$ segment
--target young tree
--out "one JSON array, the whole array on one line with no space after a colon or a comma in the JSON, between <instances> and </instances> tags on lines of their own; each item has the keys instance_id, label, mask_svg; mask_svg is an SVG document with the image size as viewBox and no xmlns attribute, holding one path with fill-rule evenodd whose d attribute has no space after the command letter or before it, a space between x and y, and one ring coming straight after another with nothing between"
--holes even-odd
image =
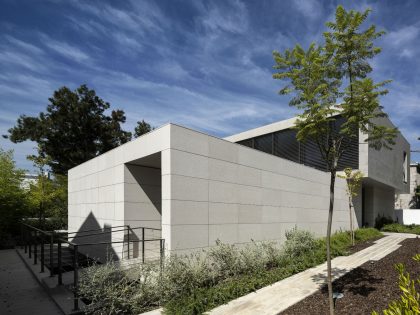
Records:
<instances>
[{"instance_id":1,"label":"young tree","mask_svg":"<svg viewBox=\"0 0 420 315\"><path fill-rule=\"evenodd\" d=\"M38 170L37 180L30 185L28 193L28 201L37 217L41 228L45 228L45 221L46 217L54 218L59 221L60 225L64 225L67 214L67 177L62 175L55 175L53 179L49 174L47 167L50 161L49 157L45 156L38 147L38 156L32 155L27 158L32 161Z\"/></svg>"},{"instance_id":2,"label":"young tree","mask_svg":"<svg viewBox=\"0 0 420 315\"><path fill-rule=\"evenodd\" d=\"M353 198L357 196L364 176L361 171L357 171L353 172L352 168L344 168L344 175L339 175L339 177L345 179L347 184L347 190L346 190L348 197L349 209L350 227L351 243L354 247L355 244L354 229L352 209L353 208Z\"/></svg>"},{"instance_id":3,"label":"young tree","mask_svg":"<svg viewBox=\"0 0 420 315\"><path fill-rule=\"evenodd\" d=\"M154 128L151 127L151 125L143 120L142 121L138 121L134 131L134 137L136 138L153 130Z\"/></svg>"},{"instance_id":4,"label":"young tree","mask_svg":"<svg viewBox=\"0 0 420 315\"><path fill-rule=\"evenodd\" d=\"M27 202L26 193L22 186L24 175L24 171L16 167L12 151L5 151L0 148L0 230L0 248L7 247L13 244L6 244L8 239L9 240L19 232L18 226L20 221L26 213L27 209Z\"/></svg>"},{"instance_id":5,"label":"young tree","mask_svg":"<svg viewBox=\"0 0 420 315\"><path fill-rule=\"evenodd\" d=\"M361 32L360 28L370 12L347 11L339 5L336 10L335 21L326 24L333 31L324 33L325 45L319 46L312 44L306 52L299 44L283 53L273 52L277 72L272 76L276 79L286 80L290 83L280 90L280 94L295 94L289 104L303 111L298 116L295 125L298 141L312 140L316 143L330 173L330 197L326 240L327 246L327 278L330 308L330 314L334 314L334 307L332 294L331 259L330 241L334 203L334 189L338 164L343 154L347 149L351 138L357 137L360 131L368 136L366 141L373 147L379 150L383 147L389 148L393 145L397 130L378 124L380 118L385 116L379 103L379 96L386 94L387 90L381 89L387 82L375 83L366 75L373 70L367 61L380 52L380 48L373 47L373 40L383 34L376 32L374 25ZM340 116L346 120L338 131L336 121ZM341 99L341 104L337 105L337 99Z\"/></svg>"},{"instance_id":6,"label":"young tree","mask_svg":"<svg viewBox=\"0 0 420 315\"><path fill-rule=\"evenodd\" d=\"M43 155L50 158L48 164L55 174L66 174L67 170L115 147L130 140L132 133L122 130L121 125L126 119L122 110L113 110L109 116L105 112L110 108L110 104L104 101L96 95L95 91L90 89L86 85L82 85L73 92L65 86L57 90L49 100L46 111L40 113L38 117L28 117L24 115L20 116L15 127L9 129L9 134L5 136L15 143L31 140L37 142Z\"/></svg>"}]
</instances>

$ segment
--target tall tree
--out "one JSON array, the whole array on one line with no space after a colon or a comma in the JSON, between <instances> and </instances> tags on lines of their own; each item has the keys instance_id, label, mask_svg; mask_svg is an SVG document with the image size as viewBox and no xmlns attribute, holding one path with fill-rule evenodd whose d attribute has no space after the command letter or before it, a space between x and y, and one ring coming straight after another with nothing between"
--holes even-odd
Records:
<instances>
[{"instance_id":1,"label":"tall tree","mask_svg":"<svg viewBox=\"0 0 420 315\"><path fill-rule=\"evenodd\" d=\"M153 130L154 128L148 123L143 120L142 121L138 121L134 131L134 137L136 138Z\"/></svg>"},{"instance_id":2,"label":"tall tree","mask_svg":"<svg viewBox=\"0 0 420 315\"><path fill-rule=\"evenodd\" d=\"M73 91L66 87L61 88L53 93L45 113L41 112L38 117L28 117L24 115L20 116L15 127L9 129L9 134L5 136L15 143L31 140L38 143L42 155L50 157L48 164L55 174L66 174L67 170L75 166L130 140L132 133L122 130L121 125L126 119L122 110L114 110L107 116L106 111L110 108L110 104L96 95L95 91L90 89L86 85L82 85Z\"/></svg>"},{"instance_id":3,"label":"tall tree","mask_svg":"<svg viewBox=\"0 0 420 315\"><path fill-rule=\"evenodd\" d=\"M289 104L303 111L296 120L297 140L302 141L313 140L317 145L330 173L330 197L326 238L327 248L327 278L329 295L330 314L334 314L334 307L332 294L331 259L330 241L334 204L335 183L338 163L350 143L349 138L357 137L360 131L367 135L367 140L370 145L378 150L384 147L389 148L393 145L397 130L379 124L380 118L385 116L379 103L379 96L388 93L382 88L387 82L374 83L372 79L367 76L372 70L368 60L380 52L380 48L374 47L373 40L380 36L373 25L363 32L360 28L370 12L347 11L339 5L336 10L335 22L326 23L332 32L325 32L325 45L319 46L312 44L306 51L299 45L282 53L274 52L275 68L277 72L272 76L276 79L281 79L290 82L280 90L280 94L295 94ZM346 121L338 131L336 127L339 116L344 117ZM341 104L337 105L337 99L342 100Z\"/></svg>"}]
</instances>

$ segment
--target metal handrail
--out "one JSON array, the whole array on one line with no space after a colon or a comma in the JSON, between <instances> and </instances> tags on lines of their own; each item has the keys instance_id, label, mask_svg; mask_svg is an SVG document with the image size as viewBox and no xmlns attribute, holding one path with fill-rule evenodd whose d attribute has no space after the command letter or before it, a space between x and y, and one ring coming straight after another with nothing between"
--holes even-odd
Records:
<instances>
[{"instance_id":1,"label":"metal handrail","mask_svg":"<svg viewBox=\"0 0 420 315\"><path fill-rule=\"evenodd\" d=\"M99 231L107 229L105 228L99 228L97 229L85 230L74 232L69 232L66 234L74 234L93 231ZM120 226L111 226L109 227L110 229L117 228L125 227L127 225L122 225Z\"/></svg>"},{"instance_id":2,"label":"metal handrail","mask_svg":"<svg viewBox=\"0 0 420 315\"><path fill-rule=\"evenodd\" d=\"M75 311L79 310L79 299L78 295L79 275L79 267L78 263L79 251L79 246L87 246L111 244L123 244L127 242L127 246L128 258L130 258L130 243L142 243L142 262L145 263L145 242L159 241L160 247L160 262L162 271L165 243L164 238L157 238L145 239L145 230L156 230L160 231L162 229L142 227L137 227L133 228L127 225L111 227L107 230L101 229L97 229L75 232L66 233L68 234L101 231L101 233L92 233L87 235L75 236L74 238L84 237L98 235L115 232L127 231L127 239L123 238L123 241L107 241L84 243L79 244L68 240L60 233L53 231L45 231L30 225L22 222L22 239L24 243L25 253L29 252L29 258L32 258L32 245L33 247L33 252L34 264L37 264L38 258L37 246L38 234L42 234L41 245L41 272L44 272L44 244L45 236L50 237L50 276L53 277L54 273L53 248L56 241L57 245L57 266L58 284L62 286L62 274L63 270L62 259L62 243L69 244L73 251L72 265L73 269L73 306ZM142 239L130 239L130 232L135 234L133 230L138 230L142 229ZM118 230L112 229L124 227L124 229ZM125 252L123 248L123 253Z\"/></svg>"}]
</instances>

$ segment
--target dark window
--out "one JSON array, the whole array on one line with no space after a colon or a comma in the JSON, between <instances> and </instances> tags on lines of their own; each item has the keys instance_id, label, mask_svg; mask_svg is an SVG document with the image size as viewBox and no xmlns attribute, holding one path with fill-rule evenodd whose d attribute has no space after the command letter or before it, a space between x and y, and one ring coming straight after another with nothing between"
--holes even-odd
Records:
<instances>
[{"instance_id":1,"label":"dark window","mask_svg":"<svg viewBox=\"0 0 420 315\"><path fill-rule=\"evenodd\" d=\"M315 142L311 140L307 140L307 141L301 144L301 163L305 165L313 167L320 170L325 171L327 170L326 163L322 156L318 146Z\"/></svg>"},{"instance_id":2,"label":"dark window","mask_svg":"<svg viewBox=\"0 0 420 315\"><path fill-rule=\"evenodd\" d=\"M288 129L289 130L285 130L279 131L274 133L274 155L296 162L300 163L299 156L299 143L296 138L296 131Z\"/></svg>"},{"instance_id":3,"label":"dark window","mask_svg":"<svg viewBox=\"0 0 420 315\"><path fill-rule=\"evenodd\" d=\"M314 141L309 140L304 143L297 142L296 136L297 132L293 129L287 129L265 135L240 141L238 143L264 152L273 154L279 157L283 158L315 168L323 171L327 171L327 166L322 156L318 146ZM347 167L355 169L359 169L359 138L357 134L355 137L344 139L342 145L347 146L346 151L342 156L338 164L338 170L342 170ZM341 127L344 122L343 118L340 117L335 120L335 132L340 132Z\"/></svg>"},{"instance_id":4,"label":"dark window","mask_svg":"<svg viewBox=\"0 0 420 315\"><path fill-rule=\"evenodd\" d=\"M261 151L272 154L273 152L273 134L269 134L265 135L254 138L254 148Z\"/></svg>"},{"instance_id":5,"label":"dark window","mask_svg":"<svg viewBox=\"0 0 420 315\"><path fill-rule=\"evenodd\" d=\"M251 148L253 148L253 138L249 139L248 139L240 141L237 143Z\"/></svg>"}]
</instances>

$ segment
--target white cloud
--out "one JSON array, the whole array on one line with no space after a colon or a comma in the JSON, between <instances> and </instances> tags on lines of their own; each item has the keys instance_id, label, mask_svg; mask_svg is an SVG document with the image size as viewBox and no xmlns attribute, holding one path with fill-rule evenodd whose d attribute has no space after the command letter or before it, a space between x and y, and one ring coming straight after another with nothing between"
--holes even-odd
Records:
<instances>
[{"instance_id":1,"label":"white cloud","mask_svg":"<svg viewBox=\"0 0 420 315\"><path fill-rule=\"evenodd\" d=\"M316 19L320 17L322 13L322 7L318 1L314 0L294 0L293 3L297 10L301 12L305 17L312 19Z\"/></svg>"},{"instance_id":2,"label":"white cloud","mask_svg":"<svg viewBox=\"0 0 420 315\"><path fill-rule=\"evenodd\" d=\"M392 31L387 34L386 43L392 46L399 48L401 48L401 45L404 45L412 43L418 37L420 30L418 26L414 25L410 25L399 29L395 31Z\"/></svg>"}]
</instances>

